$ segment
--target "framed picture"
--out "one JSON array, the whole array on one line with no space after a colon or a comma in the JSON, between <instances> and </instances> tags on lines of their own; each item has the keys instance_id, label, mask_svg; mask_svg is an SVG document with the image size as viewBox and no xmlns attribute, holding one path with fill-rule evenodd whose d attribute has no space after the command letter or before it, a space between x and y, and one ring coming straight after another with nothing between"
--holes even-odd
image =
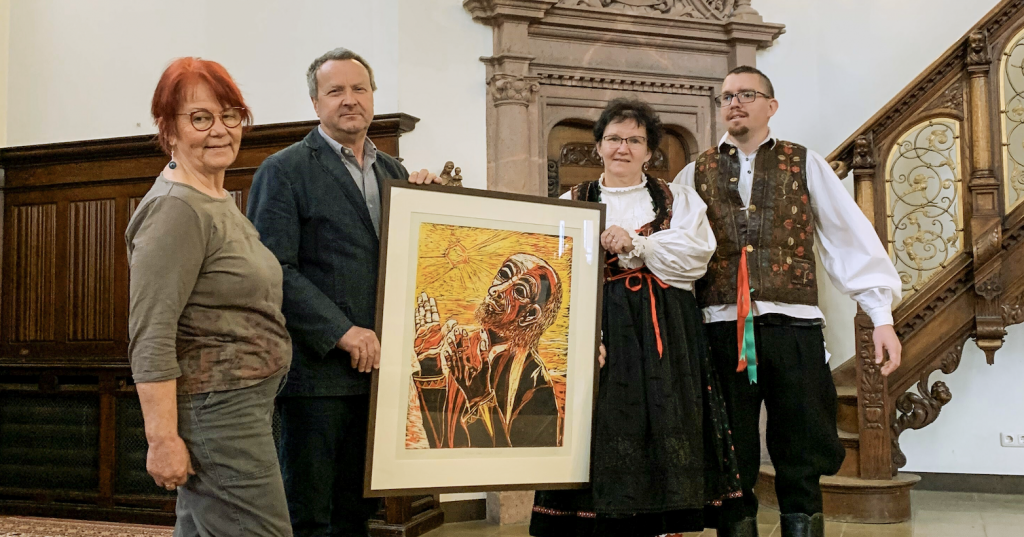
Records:
<instances>
[{"instance_id":1,"label":"framed picture","mask_svg":"<svg viewBox=\"0 0 1024 537\"><path fill-rule=\"evenodd\" d=\"M599 241L605 218L604 205L470 189L386 182L382 195L383 211L380 274L378 288L377 333L381 343L380 367L373 378L365 487L367 497L426 493L583 487L589 480L590 438L597 372L596 355L600 340L601 298L604 255Z\"/></svg>"}]
</instances>

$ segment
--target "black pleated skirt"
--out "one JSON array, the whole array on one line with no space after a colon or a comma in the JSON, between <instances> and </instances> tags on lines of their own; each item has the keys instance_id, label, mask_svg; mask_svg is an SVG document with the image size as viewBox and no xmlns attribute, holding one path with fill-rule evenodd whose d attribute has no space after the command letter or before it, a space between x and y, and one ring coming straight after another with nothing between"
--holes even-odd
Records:
<instances>
[{"instance_id":1,"label":"black pleated skirt","mask_svg":"<svg viewBox=\"0 0 1024 537\"><path fill-rule=\"evenodd\" d=\"M592 437L591 480L589 488L563 491L537 491L529 534L540 537L603 536L652 536L668 533L698 531L704 528L704 507L740 495L739 473L717 378L711 368L701 314L692 292L665 286L645 270L637 276L607 282L604 287L603 314L603 338L607 351L607 363L601 371Z\"/></svg>"}]
</instances>

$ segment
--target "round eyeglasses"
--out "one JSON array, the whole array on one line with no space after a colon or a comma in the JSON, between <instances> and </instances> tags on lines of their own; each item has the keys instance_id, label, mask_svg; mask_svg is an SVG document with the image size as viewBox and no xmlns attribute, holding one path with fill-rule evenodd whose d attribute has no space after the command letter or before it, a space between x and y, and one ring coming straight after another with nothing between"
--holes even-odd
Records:
<instances>
[{"instance_id":1,"label":"round eyeglasses","mask_svg":"<svg viewBox=\"0 0 1024 537\"><path fill-rule=\"evenodd\" d=\"M239 126L243 119L245 109L240 107L232 107L223 110L220 114L215 114L206 110L197 110L189 113L177 114L181 116L189 116L191 124L195 130L202 132L206 131L212 128L215 122L216 117L220 117L222 123L228 128L234 128Z\"/></svg>"}]
</instances>

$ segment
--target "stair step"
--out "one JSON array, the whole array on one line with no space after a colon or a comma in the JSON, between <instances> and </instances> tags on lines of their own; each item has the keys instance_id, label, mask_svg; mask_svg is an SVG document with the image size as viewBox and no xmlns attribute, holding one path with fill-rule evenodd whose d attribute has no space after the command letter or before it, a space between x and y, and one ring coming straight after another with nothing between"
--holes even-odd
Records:
<instances>
[{"instance_id":1,"label":"stair step","mask_svg":"<svg viewBox=\"0 0 1024 537\"><path fill-rule=\"evenodd\" d=\"M823 476L820 481L824 498L824 513L827 520L839 522L868 523L897 523L909 520L911 516L910 497L910 490L920 479L918 475L901 473L890 480L867 480L854 477L830 476ZM760 475L755 489L755 493L761 504L774 509L779 509L774 487L775 471L771 465L762 465L760 471Z\"/></svg>"},{"instance_id":2,"label":"stair step","mask_svg":"<svg viewBox=\"0 0 1024 537\"><path fill-rule=\"evenodd\" d=\"M837 386L838 405L837 410L837 425L840 431L845 431L851 433L859 433L859 416L857 404L857 394L856 387L852 386Z\"/></svg>"},{"instance_id":3,"label":"stair step","mask_svg":"<svg viewBox=\"0 0 1024 537\"><path fill-rule=\"evenodd\" d=\"M846 455L841 467L837 474L838 476L847 477L857 477L859 474L859 434L840 430L838 432L839 438L845 450Z\"/></svg>"}]
</instances>

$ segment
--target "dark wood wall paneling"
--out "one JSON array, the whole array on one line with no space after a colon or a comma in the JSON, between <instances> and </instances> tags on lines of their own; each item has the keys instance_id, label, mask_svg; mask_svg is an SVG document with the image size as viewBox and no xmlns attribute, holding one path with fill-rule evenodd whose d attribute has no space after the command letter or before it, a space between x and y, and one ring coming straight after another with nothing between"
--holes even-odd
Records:
<instances>
[{"instance_id":1,"label":"dark wood wall paneling","mask_svg":"<svg viewBox=\"0 0 1024 537\"><path fill-rule=\"evenodd\" d=\"M173 522L174 497L154 487L145 470L145 436L127 359L128 271L124 233L130 216L168 160L152 136L131 137L0 149L0 364L0 512L158 523ZM245 133L237 160L227 172L225 186L244 213L253 173L266 157L302 139L317 125L316 121L256 126ZM379 149L398 157L400 135L413 129L418 119L405 114L376 115L369 134ZM424 501L389 502L388 513L397 509L420 513L437 507L413 509ZM388 516L389 528L412 536L417 531L404 521Z\"/></svg>"},{"instance_id":2,"label":"dark wood wall paneling","mask_svg":"<svg viewBox=\"0 0 1024 537\"><path fill-rule=\"evenodd\" d=\"M130 216L168 160L151 136L135 137L0 149L0 165L5 171L3 235L3 284L0 290L0 364L126 363L128 284L127 256L123 236ZM244 212L252 176L265 157L304 138L317 122L256 126L244 135L239 156L227 175L225 186ZM397 156L400 135L413 129L417 118L402 114L377 115L369 134L381 150Z\"/></svg>"}]
</instances>

